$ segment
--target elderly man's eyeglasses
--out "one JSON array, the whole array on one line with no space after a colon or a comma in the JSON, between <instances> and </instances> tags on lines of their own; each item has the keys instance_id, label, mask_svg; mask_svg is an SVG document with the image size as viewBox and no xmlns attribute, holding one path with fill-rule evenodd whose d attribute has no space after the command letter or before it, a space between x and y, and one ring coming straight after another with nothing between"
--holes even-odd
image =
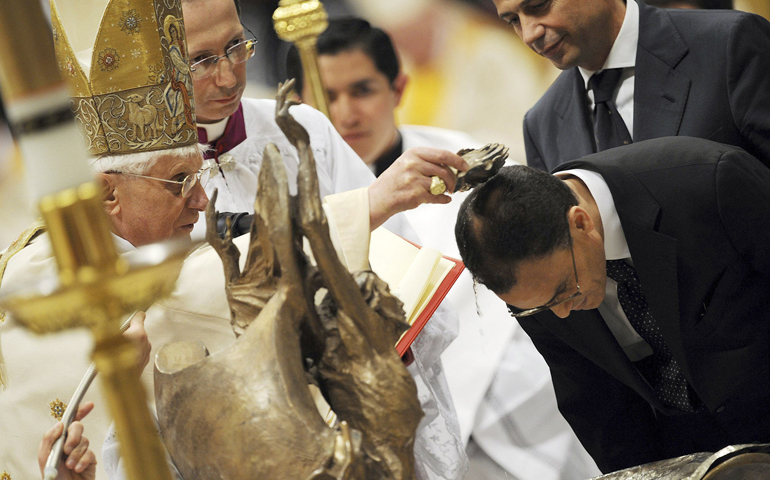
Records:
<instances>
[{"instance_id":1,"label":"elderly man's eyeglasses","mask_svg":"<svg viewBox=\"0 0 770 480\"><path fill-rule=\"evenodd\" d=\"M212 169L215 175L217 166L207 161L201 169L197 172L189 174L181 180L170 180L156 177L124 172L106 172L111 173L126 175L140 178L149 179L181 186L181 196L185 198L189 197L193 189L197 183L200 183L201 187L205 187L209 179L212 175Z\"/></svg>"},{"instance_id":2,"label":"elderly man's eyeglasses","mask_svg":"<svg viewBox=\"0 0 770 480\"><path fill-rule=\"evenodd\" d=\"M569 240L569 245L572 259L576 288L577 291L573 294L560 300L556 299L541 306L529 309L521 310L511 305L507 305L509 313L513 317L525 317L545 311L571 300L581 295L575 258L571 234Z\"/></svg>"},{"instance_id":3,"label":"elderly man's eyeglasses","mask_svg":"<svg viewBox=\"0 0 770 480\"><path fill-rule=\"evenodd\" d=\"M193 80L202 80L212 75L217 70L217 64L221 59L226 58L234 65L244 63L255 54L255 47L258 41L254 38L242 40L226 49L225 54L220 56L214 55L204 58L195 62L190 65L190 69Z\"/></svg>"}]
</instances>

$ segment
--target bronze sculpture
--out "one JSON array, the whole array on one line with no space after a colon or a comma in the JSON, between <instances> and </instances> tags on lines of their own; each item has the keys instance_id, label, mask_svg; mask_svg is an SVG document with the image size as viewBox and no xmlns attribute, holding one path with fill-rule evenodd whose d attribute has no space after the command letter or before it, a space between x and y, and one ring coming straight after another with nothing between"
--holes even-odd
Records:
<instances>
[{"instance_id":1,"label":"bronze sculpture","mask_svg":"<svg viewBox=\"0 0 770 480\"><path fill-rule=\"evenodd\" d=\"M160 425L169 451L184 478L351 479L355 478L410 479L414 476L413 446L415 431L422 415L414 382L392 345L406 328L400 302L388 292L386 285L370 272L360 273L355 280L338 260L330 239L319 197L316 170L306 130L287 113L293 103L285 99L293 81L279 86L275 120L299 152L298 197L289 196L284 164L277 150L269 144L265 151L249 251L243 272L238 266L238 254L229 237L219 241L213 229L216 222L209 222L209 239L223 260L234 331L241 336L227 349L209 357L201 344L169 344L160 351L156 362L156 396ZM316 409L307 382L316 382L341 421L337 427L328 427ZM314 267L302 251L302 236L308 240L318 265ZM318 308L314 299L322 287L328 291Z\"/></svg>"}]
</instances>

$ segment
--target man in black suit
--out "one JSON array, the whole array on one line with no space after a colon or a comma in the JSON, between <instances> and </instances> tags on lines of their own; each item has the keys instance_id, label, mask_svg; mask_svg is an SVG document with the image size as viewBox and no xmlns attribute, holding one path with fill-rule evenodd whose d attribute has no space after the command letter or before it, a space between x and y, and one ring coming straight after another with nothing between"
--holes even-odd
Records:
<instances>
[{"instance_id":1,"label":"man in black suit","mask_svg":"<svg viewBox=\"0 0 770 480\"><path fill-rule=\"evenodd\" d=\"M600 468L605 472L698 451L715 451L729 444L770 441L770 248L770 170L740 148L688 137L671 137L641 142L592 155L560 166L554 176L523 166L506 168L470 195L461 208L455 233L463 260L476 279L504 299L549 365L560 410Z\"/></svg>"},{"instance_id":2,"label":"man in black suit","mask_svg":"<svg viewBox=\"0 0 770 480\"><path fill-rule=\"evenodd\" d=\"M758 16L738 11L665 10L645 5L642 1L604 0L494 0L501 18L509 23L530 48L549 59L563 72L540 100L525 116L524 131L527 162L532 167L549 171L561 163L604 149L594 136L596 84L609 88L611 108L621 118L627 133L626 142L676 135L700 137L741 147L770 166L770 65L770 23ZM618 72L613 84L599 81L603 72Z\"/></svg>"}]
</instances>

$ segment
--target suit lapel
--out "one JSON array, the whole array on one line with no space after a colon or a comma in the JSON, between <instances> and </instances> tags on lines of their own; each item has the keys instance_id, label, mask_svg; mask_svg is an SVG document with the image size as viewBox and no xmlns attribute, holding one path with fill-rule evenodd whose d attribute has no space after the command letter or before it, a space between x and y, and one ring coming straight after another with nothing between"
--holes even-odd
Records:
<instances>
[{"instance_id":1,"label":"suit lapel","mask_svg":"<svg viewBox=\"0 0 770 480\"><path fill-rule=\"evenodd\" d=\"M589 121L591 117L588 107L587 98L584 94L585 90L583 80L577 68L572 68L567 72L572 88L558 99L554 106L555 120L558 124L555 131L560 132L570 132L569 134L557 135L555 139L563 158L578 158L596 152L592 126Z\"/></svg>"},{"instance_id":2,"label":"suit lapel","mask_svg":"<svg viewBox=\"0 0 770 480\"><path fill-rule=\"evenodd\" d=\"M649 7L642 2L638 2L640 11L640 33L637 51L635 74L634 107L634 141L638 141L665 136L676 136L679 131L691 83L690 79L675 70L680 61L688 54L688 48L665 10Z\"/></svg>"},{"instance_id":3,"label":"suit lapel","mask_svg":"<svg viewBox=\"0 0 770 480\"><path fill-rule=\"evenodd\" d=\"M643 291L655 319L666 339L670 350L689 380L689 370L681 336L677 266L677 240L658 232L656 227L661 211L659 204L650 196L647 190L631 172L616 162L607 162L607 168L599 169L613 194L613 198Z\"/></svg>"},{"instance_id":4,"label":"suit lapel","mask_svg":"<svg viewBox=\"0 0 770 480\"><path fill-rule=\"evenodd\" d=\"M537 320L563 341L608 373L640 394L647 401L659 410L666 411L666 407L662 405L656 397L652 388L629 359L614 337L601 316L596 309L586 311L574 311L565 319L561 319L551 312L546 312L537 315Z\"/></svg>"}]
</instances>

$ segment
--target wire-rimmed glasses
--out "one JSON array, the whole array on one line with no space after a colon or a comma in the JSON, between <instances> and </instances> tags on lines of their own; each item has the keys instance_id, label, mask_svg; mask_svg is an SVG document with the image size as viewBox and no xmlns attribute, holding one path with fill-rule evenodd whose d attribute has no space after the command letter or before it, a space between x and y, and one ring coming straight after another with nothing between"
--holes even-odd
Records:
<instances>
[{"instance_id":1,"label":"wire-rimmed glasses","mask_svg":"<svg viewBox=\"0 0 770 480\"><path fill-rule=\"evenodd\" d=\"M250 30L244 26L248 32L252 35L252 38L241 40L237 43L227 48L224 55L212 55L195 62L190 65L190 69L193 80L202 80L212 75L216 71L218 62L222 59L226 58L234 65L240 64L245 62L255 54L255 47L258 41Z\"/></svg>"},{"instance_id":2,"label":"wire-rimmed glasses","mask_svg":"<svg viewBox=\"0 0 770 480\"><path fill-rule=\"evenodd\" d=\"M202 168L196 172L187 175L181 180L171 180L155 177L132 173L122 172L106 172L109 173L113 173L154 180L172 184L181 185L181 197L188 198L196 184L199 183L204 188L212 174L212 170L217 166L208 161L204 163Z\"/></svg>"}]
</instances>

